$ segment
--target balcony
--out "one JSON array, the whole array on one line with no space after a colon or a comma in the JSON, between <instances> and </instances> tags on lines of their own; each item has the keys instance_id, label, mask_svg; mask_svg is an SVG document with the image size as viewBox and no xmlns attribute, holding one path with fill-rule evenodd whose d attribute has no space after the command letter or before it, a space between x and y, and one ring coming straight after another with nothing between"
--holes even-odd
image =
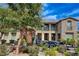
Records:
<instances>
[{"instance_id":1,"label":"balcony","mask_svg":"<svg viewBox=\"0 0 79 59\"><path fill-rule=\"evenodd\" d=\"M55 24L44 24L43 29L45 31L55 31L56 29L56 28Z\"/></svg>"},{"instance_id":2,"label":"balcony","mask_svg":"<svg viewBox=\"0 0 79 59\"><path fill-rule=\"evenodd\" d=\"M52 24L51 27L51 31L55 31L56 30L56 26Z\"/></svg>"},{"instance_id":3,"label":"balcony","mask_svg":"<svg viewBox=\"0 0 79 59\"><path fill-rule=\"evenodd\" d=\"M48 31L49 29L49 24L44 24L43 30Z\"/></svg>"}]
</instances>

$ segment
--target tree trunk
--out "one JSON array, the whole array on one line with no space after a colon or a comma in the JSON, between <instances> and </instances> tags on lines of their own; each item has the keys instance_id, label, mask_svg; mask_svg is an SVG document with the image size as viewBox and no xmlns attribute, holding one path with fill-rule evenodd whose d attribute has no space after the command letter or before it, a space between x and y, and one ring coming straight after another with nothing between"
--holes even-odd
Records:
<instances>
[{"instance_id":1,"label":"tree trunk","mask_svg":"<svg viewBox=\"0 0 79 59\"><path fill-rule=\"evenodd\" d=\"M16 50L16 54L19 54L21 42L24 36L23 33L22 29L20 32L20 37L17 42Z\"/></svg>"},{"instance_id":2,"label":"tree trunk","mask_svg":"<svg viewBox=\"0 0 79 59\"><path fill-rule=\"evenodd\" d=\"M1 45L1 40L4 33L2 32L1 31L0 39L0 43Z\"/></svg>"},{"instance_id":3,"label":"tree trunk","mask_svg":"<svg viewBox=\"0 0 79 59\"><path fill-rule=\"evenodd\" d=\"M26 35L28 45L32 45L32 32L31 31L27 31L27 37Z\"/></svg>"},{"instance_id":4,"label":"tree trunk","mask_svg":"<svg viewBox=\"0 0 79 59\"><path fill-rule=\"evenodd\" d=\"M28 30L24 28L22 30L21 28L20 35L21 35L19 41L18 39L18 44L16 48L16 54L20 53L19 52L19 48L21 44L22 39L23 39L27 40L27 44L30 45L32 45L32 31Z\"/></svg>"},{"instance_id":5,"label":"tree trunk","mask_svg":"<svg viewBox=\"0 0 79 59\"><path fill-rule=\"evenodd\" d=\"M16 49L16 54L19 54L19 50L21 42L22 39L19 39L18 42Z\"/></svg>"}]
</instances>

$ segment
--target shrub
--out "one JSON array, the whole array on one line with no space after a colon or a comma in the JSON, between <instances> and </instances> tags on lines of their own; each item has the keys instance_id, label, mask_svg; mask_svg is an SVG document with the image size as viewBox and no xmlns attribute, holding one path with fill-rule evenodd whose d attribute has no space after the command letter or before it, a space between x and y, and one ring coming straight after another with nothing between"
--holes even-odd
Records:
<instances>
[{"instance_id":1,"label":"shrub","mask_svg":"<svg viewBox=\"0 0 79 59\"><path fill-rule=\"evenodd\" d=\"M67 38L66 43L68 45L72 44L71 43L71 39Z\"/></svg>"},{"instance_id":2,"label":"shrub","mask_svg":"<svg viewBox=\"0 0 79 59\"><path fill-rule=\"evenodd\" d=\"M67 50L66 49L65 46L58 46L58 51L61 53L65 53L63 52Z\"/></svg>"},{"instance_id":3,"label":"shrub","mask_svg":"<svg viewBox=\"0 0 79 59\"><path fill-rule=\"evenodd\" d=\"M40 49L36 46L29 46L28 49L29 55L32 56L37 56L38 54L38 50Z\"/></svg>"},{"instance_id":4,"label":"shrub","mask_svg":"<svg viewBox=\"0 0 79 59\"><path fill-rule=\"evenodd\" d=\"M22 39L20 47L20 52L27 53L28 53L28 49L27 40L26 39Z\"/></svg>"},{"instance_id":5,"label":"shrub","mask_svg":"<svg viewBox=\"0 0 79 59\"><path fill-rule=\"evenodd\" d=\"M79 46L79 40L77 40L77 46Z\"/></svg>"},{"instance_id":6,"label":"shrub","mask_svg":"<svg viewBox=\"0 0 79 59\"><path fill-rule=\"evenodd\" d=\"M75 39L71 39L71 45L75 45L76 42Z\"/></svg>"},{"instance_id":7,"label":"shrub","mask_svg":"<svg viewBox=\"0 0 79 59\"><path fill-rule=\"evenodd\" d=\"M75 52L78 53L79 56L79 47L75 49Z\"/></svg>"},{"instance_id":8,"label":"shrub","mask_svg":"<svg viewBox=\"0 0 79 59\"><path fill-rule=\"evenodd\" d=\"M23 48L22 47L20 51L24 53L28 53L28 48L26 47Z\"/></svg>"},{"instance_id":9,"label":"shrub","mask_svg":"<svg viewBox=\"0 0 79 59\"><path fill-rule=\"evenodd\" d=\"M9 54L9 50L8 52L7 47L4 43L3 45L0 45L0 56L4 56Z\"/></svg>"},{"instance_id":10,"label":"shrub","mask_svg":"<svg viewBox=\"0 0 79 59\"><path fill-rule=\"evenodd\" d=\"M66 41L66 44L70 45L77 46L77 42L78 43L76 39L69 39L69 37Z\"/></svg>"},{"instance_id":11,"label":"shrub","mask_svg":"<svg viewBox=\"0 0 79 59\"><path fill-rule=\"evenodd\" d=\"M76 46L74 47L77 47L79 43L78 39L75 39L74 45Z\"/></svg>"},{"instance_id":12,"label":"shrub","mask_svg":"<svg viewBox=\"0 0 79 59\"><path fill-rule=\"evenodd\" d=\"M43 50L47 50L49 48L45 45L42 46Z\"/></svg>"},{"instance_id":13,"label":"shrub","mask_svg":"<svg viewBox=\"0 0 79 59\"><path fill-rule=\"evenodd\" d=\"M22 45L23 45L27 46L27 39L22 39Z\"/></svg>"},{"instance_id":14,"label":"shrub","mask_svg":"<svg viewBox=\"0 0 79 59\"><path fill-rule=\"evenodd\" d=\"M54 56L56 56L58 54L57 47L55 47L51 48L49 50L49 47L46 51L45 49L45 55Z\"/></svg>"},{"instance_id":15,"label":"shrub","mask_svg":"<svg viewBox=\"0 0 79 59\"><path fill-rule=\"evenodd\" d=\"M64 55L66 56L70 56L70 53L66 51L64 51Z\"/></svg>"}]
</instances>

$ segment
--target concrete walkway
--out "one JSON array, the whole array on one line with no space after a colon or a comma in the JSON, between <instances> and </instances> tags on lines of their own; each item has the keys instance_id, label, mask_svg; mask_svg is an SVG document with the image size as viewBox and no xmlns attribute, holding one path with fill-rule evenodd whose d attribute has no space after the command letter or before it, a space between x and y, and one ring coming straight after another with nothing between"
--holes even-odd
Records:
<instances>
[{"instance_id":1,"label":"concrete walkway","mask_svg":"<svg viewBox=\"0 0 79 59\"><path fill-rule=\"evenodd\" d=\"M17 54L19 55L14 54L10 54L7 56L30 56L27 54Z\"/></svg>"},{"instance_id":2,"label":"concrete walkway","mask_svg":"<svg viewBox=\"0 0 79 59\"><path fill-rule=\"evenodd\" d=\"M39 51L38 56L45 56L45 53L44 52L40 52Z\"/></svg>"},{"instance_id":3,"label":"concrete walkway","mask_svg":"<svg viewBox=\"0 0 79 59\"><path fill-rule=\"evenodd\" d=\"M30 56L28 54L24 53L25 54L21 53L19 54L11 53L7 56Z\"/></svg>"}]
</instances>

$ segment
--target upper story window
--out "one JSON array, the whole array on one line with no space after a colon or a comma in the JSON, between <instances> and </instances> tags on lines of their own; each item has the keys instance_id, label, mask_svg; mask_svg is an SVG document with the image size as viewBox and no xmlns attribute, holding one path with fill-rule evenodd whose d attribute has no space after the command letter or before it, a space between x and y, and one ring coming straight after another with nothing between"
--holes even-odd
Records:
<instances>
[{"instance_id":1,"label":"upper story window","mask_svg":"<svg viewBox=\"0 0 79 59\"><path fill-rule=\"evenodd\" d=\"M51 24L51 30L55 30L56 29L55 25Z\"/></svg>"},{"instance_id":2,"label":"upper story window","mask_svg":"<svg viewBox=\"0 0 79 59\"><path fill-rule=\"evenodd\" d=\"M79 22L77 22L77 31L79 31Z\"/></svg>"},{"instance_id":3,"label":"upper story window","mask_svg":"<svg viewBox=\"0 0 79 59\"><path fill-rule=\"evenodd\" d=\"M67 30L72 30L72 23L73 22L69 21L67 23Z\"/></svg>"},{"instance_id":4,"label":"upper story window","mask_svg":"<svg viewBox=\"0 0 79 59\"><path fill-rule=\"evenodd\" d=\"M16 33L12 33L11 32L12 36L16 36Z\"/></svg>"},{"instance_id":5,"label":"upper story window","mask_svg":"<svg viewBox=\"0 0 79 59\"><path fill-rule=\"evenodd\" d=\"M44 30L49 30L49 24L45 24L44 26Z\"/></svg>"}]
</instances>

